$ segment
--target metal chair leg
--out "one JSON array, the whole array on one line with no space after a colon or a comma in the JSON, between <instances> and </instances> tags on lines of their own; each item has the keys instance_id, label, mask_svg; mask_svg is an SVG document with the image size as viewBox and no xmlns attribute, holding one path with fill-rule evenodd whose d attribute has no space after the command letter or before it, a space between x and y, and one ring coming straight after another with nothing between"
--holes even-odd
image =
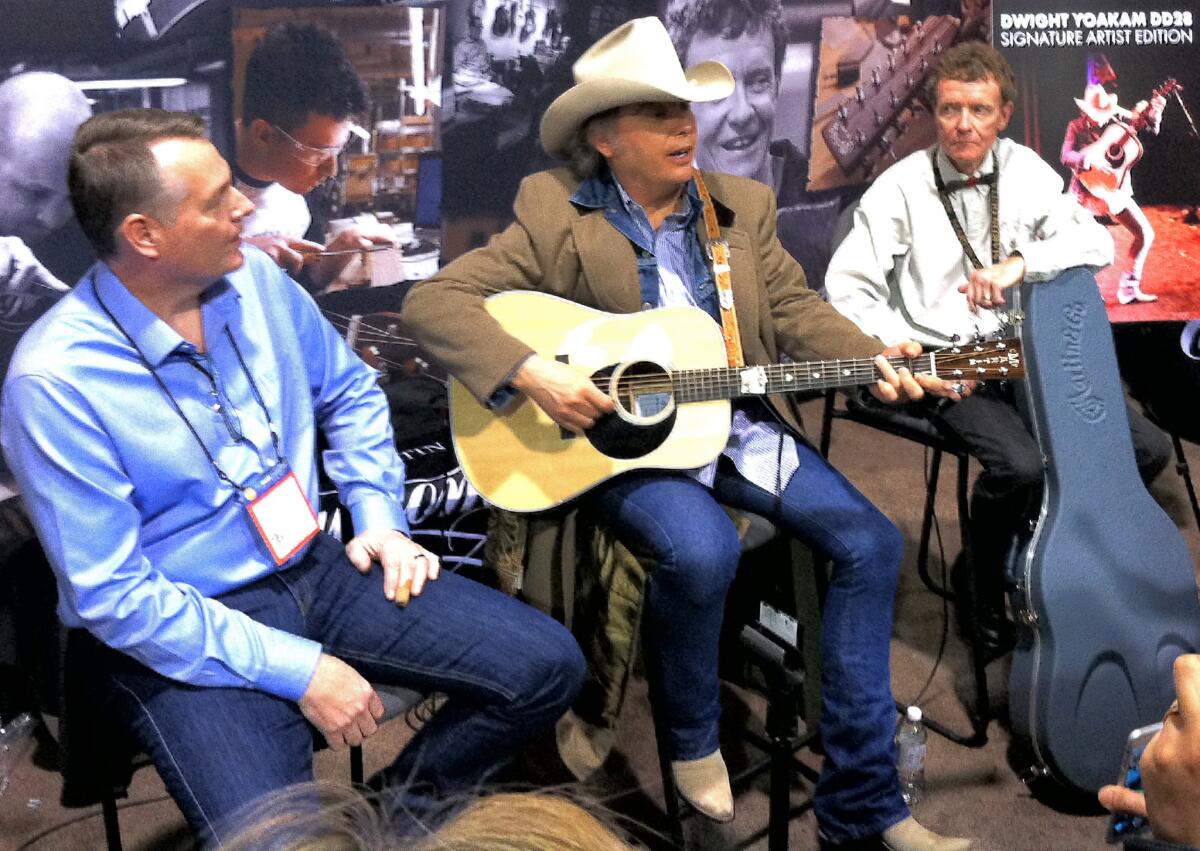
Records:
<instances>
[{"instance_id":1,"label":"metal chair leg","mask_svg":"<svg viewBox=\"0 0 1200 851\"><path fill-rule=\"evenodd\" d=\"M936 497L939 483L940 467L943 452L940 447L933 447L928 484L926 488L926 497L917 557L918 574L925 586L934 593L949 600L953 595L949 590L935 583L929 573L928 565L929 545L936 507Z\"/></svg>"},{"instance_id":2,"label":"metal chair leg","mask_svg":"<svg viewBox=\"0 0 1200 851\"><path fill-rule=\"evenodd\" d=\"M111 787L106 787L101 796L101 806L107 847L108 851L122 851L122 843L115 795Z\"/></svg>"},{"instance_id":3,"label":"metal chair leg","mask_svg":"<svg viewBox=\"0 0 1200 851\"><path fill-rule=\"evenodd\" d=\"M1176 471L1183 479L1198 529L1200 529L1200 502L1197 497L1197 493L1190 475L1190 470L1181 440L1178 434L1170 432L1176 456Z\"/></svg>"},{"instance_id":4,"label":"metal chair leg","mask_svg":"<svg viewBox=\"0 0 1200 851\"><path fill-rule=\"evenodd\" d=\"M956 492L960 521L960 531L962 551L967 559L964 589L968 597L966 608L971 614L968 623L963 625L969 646L975 690L974 708L970 713L971 732L964 735L933 719L926 717L925 722L928 729L959 745L974 748L983 747L988 742L987 729L991 720L990 697L986 677L987 658L978 631L978 598L975 573L971 559L971 550L968 460L961 456L958 471Z\"/></svg>"},{"instance_id":5,"label":"metal chair leg","mask_svg":"<svg viewBox=\"0 0 1200 851\"><path fill-rule=\"evenodd\" d=\"M676 848L685 848L685 841L682 826L682 818L687 805L681 801L675 784L672 765L669 723L664 714L665 701L662 696L661 672L654 653L648 640L649 622L643 615L640 633L650 706L663 789L670 840Z\"/></svg>"}]
</instances>

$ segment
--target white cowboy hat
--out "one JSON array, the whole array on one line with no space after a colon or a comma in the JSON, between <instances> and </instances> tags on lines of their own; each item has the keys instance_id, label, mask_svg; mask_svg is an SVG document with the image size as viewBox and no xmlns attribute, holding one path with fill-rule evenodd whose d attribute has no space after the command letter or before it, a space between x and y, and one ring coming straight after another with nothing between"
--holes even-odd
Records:
<instances>
[{"instance_id":1,"label":"white cowboy hat","mask_svg":"<svg viewBox=\"0 0 1200 851\"><path fill-rule=\"evenodd\" d=\"M575 85L553 101L542 118L540 132L542 146L552 157L567 158L567 146L576 129L590 117L615 107L636 103L669 101L700 102L718 100L731 94L734 88L733 76L725 66L713 60L703 61L684 71L663 23L657 17L644 17L627 22L602 38L580 56L573 66Z\"/></svg>"},{"instance_id":2,"label":"white cowboy hat","mask_svg":"<svg viewBox=\"0 0 1200 851\"><path fill-rule=\"evenodd\" d=\"M1100 84L1088 84L1085 90L1083 99L1074 99L1080 111L1097 124L1105 124L1117 114L1118 108L1116 95L1108 93Z\"/></svg>"}]
</instances>

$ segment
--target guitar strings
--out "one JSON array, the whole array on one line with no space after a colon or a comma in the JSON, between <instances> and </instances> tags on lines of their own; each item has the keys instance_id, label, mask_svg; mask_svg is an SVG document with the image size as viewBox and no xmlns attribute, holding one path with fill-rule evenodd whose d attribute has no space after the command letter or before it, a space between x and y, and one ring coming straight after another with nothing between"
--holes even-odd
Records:
<instances>
[{"instance_id":1,"label":"guitar strings","mask_svg":"<svg viewBox=\"0 0 1200 851\"><path fill-rule=\"evenodd\" d=\"M410 345L417 349L416 341L363 322L359 321L356 337L356 344L395 344ZM349 332L353 317L331 311L322 311L333 327L344 335ZM407 373L410 364L375 354L374 358L377 367L389 368ZM419 372L414 375L406 375L406 379L419 378L431 380L443 386L448 386L448 380L425 372Z\"/></svg>"},{"instance_id":2,"label":"guitar strings","mask_svg":"<svg viewBox=\"0 0 1200 851\"><path fill-rule=\"evenodd\" d=\"M675 393L687 400L699 401L709 397L714 390L732 396L742 394L744 368L716 367L703 369L679 370L668 375L624 376L618 381L618 393ZM777 364L761 367L768 383L783 383L792 375L789 390L826 389L845 385L870 383L880 377L874 359L855 359ZM370 344L397 344L417 346L415 341L380 327L363 322L360 316L356 331L356 342ZM935 355L944 362L949 356L940 352L928 352L914 359L898 356L887 357L887 361L894 368L906 368L916 372L919 365L933 372ZM332 311L322 311L334 327L345 335L354 322L354 317ZM405 370L405 363L376 355L377 363L397 369ZM606 388L610 381L607 377L593 378L593 383L600 389ZM441 383L448 383L443 379L427 376Z\"/></svg>"},{"instance_id":3,"label":"guitar strings","mask_svg":"<svg viewBox=\"0 0 1200 851\"><path fill-rule=\"evenodd\" d=\"M778 364L763 367L768 382L784 382L791 374L793 388L804 389L835 387L848 383L868 383L880 377L874 359L848 359L808 363ZM743 368L714 367L706 369L676 371L669 375L623 376L618 382L618 391L647 393L662 392L674 392L684 395L707 392L719 388L731 394L740 393L743 383ZM936 353L928 353L917 358L889 357L888 362L895 368L905 367L912 371L921 367L933 368L933 358ZM595 385L602 388L608 384L606 376L594 380Z\"/></svg>"},{"instance_id":4,"label":"guitar strings","mask_svg":"<svg viewBox=\"0 0 1200 851\"><path fill-rule=\"evenodd\" d=\"M357 339L370 339L371 342L396 343L416 345L415 340L400 335L383 328L363 322L359 319ZM355 317L327 310L322 310L325 316L337 330L347 333L354 322Z\"/></svg>"}]
</instances>

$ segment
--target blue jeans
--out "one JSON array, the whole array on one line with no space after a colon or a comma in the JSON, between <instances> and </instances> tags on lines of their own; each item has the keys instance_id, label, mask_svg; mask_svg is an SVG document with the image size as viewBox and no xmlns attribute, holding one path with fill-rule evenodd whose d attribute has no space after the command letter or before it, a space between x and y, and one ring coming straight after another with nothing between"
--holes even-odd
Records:
<instances>
[{"instance_id":1,"label":"blue jeans","mask_svg":"<svg viewBox=\"0 0 1200 851\"><path fill-rule=\"evenodd\" d=\"M351 665L370 681L446 693L449 698L385 772L386 780L437 795L479 784L506 762L528 737L553 723L572 702L585 677L585 662L572 636L558 622L501 593L451 573L444 573L403 609L384 599L380 568L364 576L349 563L338 540L321 535L298 565L217 598L223 603L271 626L320 641L325 651ZM249 689L195 687L166 679L119 652L96 645L98 682L111 713L129 727L137 743L148 753L194 831L220 841L224 818L246 802L286 785L312 779L313 731L294 702Z\"/></svg>"},{"instance_id":2,"label":"blue jeans","mask_svg":"<svg viewBox=\"0 0 1200 851\"><path fill-rule=\"evenodd\" d=\"M873 835L901 821L908 813L898 790L893 741L896 719L888 669L893 603L903 543L898 530L812 448L797 440L800 468L778 497L746 481L722 458L712 490L686 475L656 472L625 475L598 490L590 499L599 517L632 552L655 561L645 610L656 670L661 673L664 715L670 722L674 758L699 758L717 750L719 717L718 646L725 597L741 555L735 526L721 504L765 516L809 546L829 556L834 567L822 617L822 714L820 726L826 758L813 799L821 834L833 843Z\"/></svg>"}]
</instances>

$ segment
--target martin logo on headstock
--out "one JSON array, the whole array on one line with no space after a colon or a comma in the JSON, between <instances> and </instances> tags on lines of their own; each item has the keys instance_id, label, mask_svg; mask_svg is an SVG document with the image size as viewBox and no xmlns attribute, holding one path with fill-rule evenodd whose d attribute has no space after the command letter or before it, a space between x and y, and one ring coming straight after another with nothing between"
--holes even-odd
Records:
<instances>
[{"instance_id":1,"label":"martin logo on headstock","mask_svg":"<svg viewBox=\"0 0 1200 851\"><path fill-rule=\"evenodd\" d=\"M895 140L909 128L902 116L922 90L940 54L961 37L986 34L990 27L991 0L963 0L963 17L961 21L951 16L936 16L916 23L897 48L890 51L883 63L861 70L854 92L838 106L835 117L822 129L822 135L836 163L847 176L855 175L865 179L875 175L880 155L895 159Z\"/></svg>"}]
</instances>

